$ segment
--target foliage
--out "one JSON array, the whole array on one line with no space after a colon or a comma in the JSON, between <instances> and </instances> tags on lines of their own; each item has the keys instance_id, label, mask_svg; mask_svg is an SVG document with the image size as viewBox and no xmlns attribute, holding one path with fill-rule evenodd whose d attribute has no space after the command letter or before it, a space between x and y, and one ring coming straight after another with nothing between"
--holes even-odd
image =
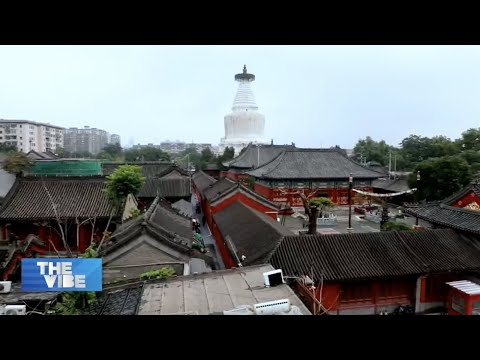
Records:
<instances>
[{"instance_id":1,"label":"foliage","mask_svg":"<svg viewBox=\"0 0 480 360\"><path fill-rule=\"evenodd\" d=\"M141 211L137 208L133 208L131 209L130 210L130 214L132 218L136 218L140 216L141 215Z\"/></svg>"},{"instance_id":2,"label":"foliage","mask_svg":"<svg viewBox=\"0 0 480 360\"><path fill-rule=\"evenodd\" d=\"M240 155L244 153L247 149L247 147L243 147L245 148L242 148L239 154Z\"/></svg>"},{"instance_id":3,"label":"foliage","mask_svg":"<svg viewBox=\"0 0 480 360\"><path fill-rule=\"evenodd\" d=\"M16 146L12 145L9 145L4 143L0 143L0 152L4 152L5 153L17 151L17 150Z\"/></svg>"},{"instance_id":4,"label":"foliage","mask_svg":"<svg viewBox=\"0 0 480 360\"><path fill-rule=\"evenodd\" d=\"M64 154L65 152L63 147L57 146L54 153L59 157L62 158L64 157Z\"/></svg>"},{"instance_id":5,"label":"foliage","mask_svg":"<svg viewBox=\"0 0 480 360\"><path fill-rule=\"evenodd\" d=\"M83 258L96 258L97 256L96 248L96 244L94 243L92 243L85 251L82 255Z\"/></svg>"},{"instance_id":6,"label":"foliage","mask_svg":"<svg viewBox=\"0 0 480 360\"><path fill-rule=\"evenodd\" d=\"M246 183L247 187L251 189L252 190L254 190L254 186L255 182L254 178L250 177L248 177L246 181Z\"/></svg>"},{"instance_id":7,"label":"foliage","mask_svg":"<svg viewBox=\"0 0 480 360\"><path fill-rule=\"evenodd\" d=\"M162 150L152 146L146 146L148 147L143 147L139 149L129 149L124 152L126 161L130 162L157 161L170 161L170 155L166 152Z\"/></svg>"},{"instance_id":8,"label":"foliage","mask_svg":"<svg viewBox=\"0 0 480 360\"><path fill-rule=\"evenodd\" d=\"M458 146L448 138L443 136L439 136L431 138L418 136L419 135L411 135L401 141L401 154L405 160L407 165L410 169L414 167L422 161L431 158L447 156L453 155L458 153Z\"/></svg>"},{"instance_id":9,"label":"foliage","mask_svg":"<svg viewBox=\"0 0 480 360\"><path fill-rule=\"evenodd\" d=\"M460 153L460 156L465 159L470 166L473 175L478 177L480 170L480 151L472 150L465 150Z\"/></svg>"},{"instance_id":10,"label":"foliage","mask_svg":"<svg viewBox=\"0 0 480 360\"><path fill-rule=\"evenodd\" d=\"M480 128L478 129L471 128L466 131L462 133L461 138L457 140L457 147L461 150L471 150L480 151Z\"/></svg>"},{"instance_id":11,"label":"foliage","mask_svg":"<svg viewBox=\"0 0 480 360\"><path fill-rule=\"evenodd\" d=\"M102 149L102 153L103 152L110 155L113 159L114 158L122 154L123 150L120 144L116 143L114 144L108 144Z\"/></svg>"},{"instance_id":12,"label":"foliage","mask_svg":"<svg viewBox=\"0 0 480 360\"><path fill-rule=\"evenodd\" d=\"M145 180L141 173L141 167L132 165L123 165L114 170L113 175L107 176L107 185L106 192L109 198L117 202L123 201L129 194L136 195L142 186Z\"/></svg>"},{"instance_id":13,"label":"foliage","mask_svg":"<svg viewBox=\"0 0 480 360\"><path fill-rule=\"evenodd\" d=\"M55 305L54 309L56 314L69 315L74 315L79 314L81 310L95 303L97 299L96 298L96 292L65 292L60 294L60 298L59 302Z\"/></svg>"},{"instance_id":14,"label":"foliage","mask_svg":"<svg viewBox=\"0 0 480 360\"><path fill-rule=\"evenodd\" d=\"M235 150L233 147L229 147L227 146L224 151L224 153L217 158L217 164L220 169L223 168L224 168L223 163L228 161L234 158L235 154Z\"/></svg>"},{"instance_id":15,"label":"foliage","mask_svg":"<svg viewBox=\"0 0 480 360\"><path fill-rule=\"evenodd\" d=\"M369 161L373 161L378 162L382 166L388 165L389 153L390 151L395 150L392 146L387 145L384 139L378 142L373 140L371 137L368 136L364 139L360 139L357 143L354 148L354 152L356 160L360 161L364 159L368 162Z\"/></svg>"},{"instance_id":16,"label":"foliage","mask_svg":"<svg viewBox=\"0 0 480 360\"><path fill-rule=\"evenodd\" d=\"M382 230L385 231L408 231L413 230L412 227L405 223L400 222L388 221L383 226Z\"/></svg>"},{"instance_id":17,"label":"foliage","mask_svg":"<svg viewBox=\"0 0 480 360\"><path fill-rule=\"evenodd\" d=\"M28 169L32 164L31 159L27 157L24 153L20 152L11 152L8 157L4 160L3 165L4 170L13 174L19 174Z\"/></svg>"},{"instance_id":18,"label":"foliage","mask_svg":"<svg viewBox=\"0 0 480 360\"><path fill-rule=\"evenodd\" d=\"M365 205L366 204L371 205L371 197L358 193L356 193L353 199L353 204Z\"/></svg>"},{"instance_id":19,"label":"foliage","mask_svg":"<svg viewBox=\"0 0 480 360\"><path fill-rule=\"evenodd\" d=\"M60 295L60 301L55 305L54 309L56 314L72 315L79 314L81 310L95 303L97 299L96 298L96 292L65 292ZM85 251L82 255L82 258L97 258L96 244L92 243Z\"/></svg>"},{"instance_id":20,"label":"foliage","mask_svg":"<svg viewBox=\"0 0 480 360\"><path fill-rule=\"evenodd\" d=\"M201 156L202 160L203 161L207 163L211 162L214 159L215 155L211 150L211 149L207 147L208 148L204 148L201 152Z\"/></svg>"},{"instance_id":21,"label":"foliage","mask_svg":"<svg viewBox=\"0 0 480 360\"><path fill-rule=\"evenodd\" d=\"M425 200L430 201L443 199L451 195L468 184L471 180L472 175L470 166L464 158L459 155L428 159L421 162L416 166L413 172L408 179L409 188L417 188L416 197L417 201ZM420 180L417 184L417 171L420 171Z\"/></svg>"},{"instance_id":22,"label":"foliage","mask_svg":"<svg viewBox=\"0 0 480 360\"><path fill-rule=\"evenodd\" d=\"M175 276L176 275L175 270L171 267L164 267L160 269L147 272L140 275L140 279L142 280L159 279L163 279Z\"/></svg>"},{"instance_id":23,"label":"foliage","mask_svg":"<svg viewBox=\"0 0 480 360\"><path fill-rule=\"evenodd\" d=\"M324 197L315 197L317 198L313 198L309 199L309 205L312 205L318 208L319 212L319 216L321 217L324 211L332 209L337 205L329 199Z\"/></svg>"}]
</instances>

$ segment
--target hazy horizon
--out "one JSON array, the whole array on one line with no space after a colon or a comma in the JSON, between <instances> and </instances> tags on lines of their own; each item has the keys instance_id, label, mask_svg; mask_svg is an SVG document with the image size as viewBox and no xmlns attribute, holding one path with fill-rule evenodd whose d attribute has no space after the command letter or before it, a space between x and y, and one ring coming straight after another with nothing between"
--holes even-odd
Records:
<instances>
[{"instance_id":1,"label":"hazy horizon","mask_svg":"<svg viewBox=\"0 0 480 360\"><path fill-rule=\"evenodd\" d=\"M135 144L159 143L166 140L218 144L224 135L223 117L230 112L237 87L234 77L246 64L248 71L257 77L252 87L260 112L266 116L265 138L273 140L275 144L295 143L298 147L327 147L338 145L344 148L353 148L358 139L368 136L397 146L400 141L411 134L426 136L444 135L452 139L458 138L464 130L480 127L480 46L320 46L101 46L0 46L0 119L29 120L67 127L96 127L121 136L123 146Z\"/></svg>"}]
</instances>

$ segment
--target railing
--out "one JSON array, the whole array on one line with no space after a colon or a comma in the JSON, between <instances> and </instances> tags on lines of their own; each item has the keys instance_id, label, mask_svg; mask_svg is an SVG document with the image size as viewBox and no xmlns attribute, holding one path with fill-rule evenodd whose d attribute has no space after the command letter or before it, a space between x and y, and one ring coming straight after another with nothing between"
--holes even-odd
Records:
<instances>
[{"instance_id":1,"label":"railing","mask_svg":"<svg viewBox=\"0 0 480 360\"><path fill-rule=\"evenodd\" d=\"M336 225L337 221L337 217L335 215L331 215L327 217L321 217L317 218L317 225Z\"/></svg>"}]
</instances>

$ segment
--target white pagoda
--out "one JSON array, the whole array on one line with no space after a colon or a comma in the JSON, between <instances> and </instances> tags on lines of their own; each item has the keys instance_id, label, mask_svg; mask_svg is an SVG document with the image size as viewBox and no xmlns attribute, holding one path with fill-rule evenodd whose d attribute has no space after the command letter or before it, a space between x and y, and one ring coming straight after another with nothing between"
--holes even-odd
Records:
<instances>
[{"instance_id":1,"label":"white pagoda","mask_svg":"<svg viewBox=\"0 0 480 360\"><path fill-rule=\"evenodd\" d=\"M239 81L239 86L232 107L232 112L224 117L225 133L225 137L221 139L219 150L222 153L227 146L235 148L235 154L237 154L245 147L250 143L263 144L269 143L264 139L264 133L265 119L264 115L258 112L258 107L255 101L251 86L251 82L255 81L255 75L248 73L245 65L242 73L235 75L235 81Z\"/></svg>"}]
</instances>

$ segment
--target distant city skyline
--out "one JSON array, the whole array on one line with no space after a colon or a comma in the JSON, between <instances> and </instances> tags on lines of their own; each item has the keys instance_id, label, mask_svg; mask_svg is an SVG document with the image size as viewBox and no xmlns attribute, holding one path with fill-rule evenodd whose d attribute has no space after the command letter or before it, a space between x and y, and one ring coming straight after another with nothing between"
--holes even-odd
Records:
<instances>
[{"instance_id":1,"label":"distant city skyline","mask_svg":"<svg viewBox=\"0 0 480 360\"><path fill-rule=\"evenodd\" d=\"M121 137L122 146L151 143L155 144L174 139L186 142L218 144L224 133L224 116L230 112L237 87L234 77L245 65L257 77L252 87L260 112L265 115L265 138L277 144L295 144L300 147L329 147L337 145L352 149L358 139L368 136L397 146L402 139L412 134L427 136L444 135L452 139L459 138L464 130L480 127L480 46L193 46L0 46L0 119L30 120L68 128L88 126L104 129Z\"/></svg>"}]
</instances>

